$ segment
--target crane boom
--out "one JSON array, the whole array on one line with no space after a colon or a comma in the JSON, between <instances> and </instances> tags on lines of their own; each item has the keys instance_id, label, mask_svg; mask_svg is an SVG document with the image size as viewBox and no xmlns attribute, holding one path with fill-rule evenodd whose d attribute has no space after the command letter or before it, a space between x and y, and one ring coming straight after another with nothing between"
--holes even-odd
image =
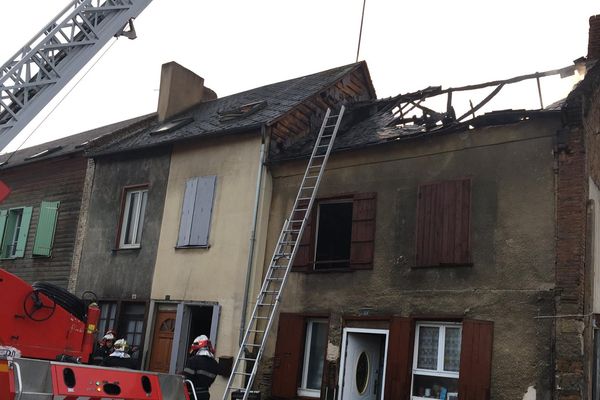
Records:
<instances>
[{"instance_id":1,"label":"crane boom","mask_svg":"<svg viewBox=\"0 0 600 400\"><path fill-rule=\"evenodd\" d=\"M0 69L0 152L94 56L112 37L119 34L131 19L137 17L152 0L74 0L66 7L8 61Z\"/></svg>"}]
</instances>

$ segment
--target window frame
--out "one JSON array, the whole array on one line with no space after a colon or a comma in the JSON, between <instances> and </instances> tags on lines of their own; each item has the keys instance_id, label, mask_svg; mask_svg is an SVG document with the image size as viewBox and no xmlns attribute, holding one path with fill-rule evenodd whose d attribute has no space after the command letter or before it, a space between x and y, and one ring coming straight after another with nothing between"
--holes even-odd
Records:
<instances>
[{"instance_id":1,"label":"window frame","mask_svg":"<svg viewBox=\"0 0 600 400\"><path fill-rule=\"evenodd\" d=\"M118 249L136 249L141 248L141 238L142 238L144 218L148 202L149 188L149 184L142 184L122 187L121 202L119 221L115 246ZM127 230L125 225L127 222L129 215L130 195L134 193L142 193L142 196L136 208L135 232L134 236L136 243L128 244L124 243ZM141 209L142 199L144 193L145 193L146 200L142 211Z\"/></svg>"},{"instance_id":2,"label":"window frame","mask_svg":"<svg viewBox=\"0 0 600 400\"><path fill-rule=\"evenodd\" d=\"M298 241L298 247L292 268L293 272L313 273L352 272L359 270L370 270L374 268L377 214L377 192L356 192L354 193L346 193L330 196L315 199L302 236ZM315 269L318 217L320 204L347 202L352 202L352 214L350 248L350 257L347 267ZM306 211L298 211L291 217L295 220L304 219ZM299 208L308 207L308 201L298 203Z\"/></svg>"},{"instance_id":3,"label":"window frame","mask_svg":"<svg viewBox=\"0 0 600 400\"><path fill-rule=\"evenodd\" d=\"M447 328L459 328L459 337L461 338L460 349L462 354L462 336L463 326L462 322L442 321L417 321L415 325L413 349L413 358L411 366L411 378L410 391L409 395L411 399L421 399L421 397L413 395L414 387L415 375L456 379L458 386L458 381L460 377L460 354L459 357L459 371L448 371L444 370L445 340ZM420 333L421 327L432 327L439 328L437 356L437 369L435 370L418 368L418 352Z\"/></svg>"},{"instance_id":4,"label":"window frame","mask_svg":"<svg viewBox=\"0 0 600 400\"><path fill-rule=\"evenodd\" d=\"M316 202L315 219L315 227L314 234L312 239L314 243L313 246L314 247L311 258L312 270L316 272L323 272L333 270L337 270L335 271L350 269L352 242L352 214L350 217L350 238L348 259L344 260L335 260L317 261L319 234L319 227L321 212L321 205L326 204L343 204L350 203L352 206L352 213L354 210L354 200L352 196L346 197L328 199L324 199ZM326 264L341 264L338 266L329 268L317 269L317 263Z\"/></svg>"},{"instance_id":5,"label":"window frame","mask_svg":"<svg viewBox=\"0 0 600 400\"><path fill-rule=\"evenodd\" d=\"M302 361L302 365L299 383L297 390L297 395L301 397L319 398L321 394L322 385L317 389L313 389L307 388L308 372L310 361L310 352L312 341L312 326L315 324L321 324L325 326L326 334L326 339L329 331L329 321L324 318L305 318L304 345ZM325 346L325 352L322 354L324 366L325 366L325 359L327 350Z\"/></svg>"}]
</instances>

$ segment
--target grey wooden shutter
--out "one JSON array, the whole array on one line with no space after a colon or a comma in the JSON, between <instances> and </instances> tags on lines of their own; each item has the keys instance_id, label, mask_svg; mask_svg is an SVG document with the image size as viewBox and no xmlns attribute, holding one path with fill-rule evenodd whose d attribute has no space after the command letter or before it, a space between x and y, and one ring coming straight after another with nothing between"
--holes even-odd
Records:
<instances>
[{"instance_id":1,"label":"grey wooden shutter","mask_svg":"<svg viewBox=\"0 0 600 400\"><path fill-rule=\"evenodd\" d=\"M194 206L194 210L191 229L190 245L199 246L208 246L208 238L209 234L212 210L215 186L216 180L216 176L206 176L204 177L198 177L198 181Z\"/></svg>"},{"instance_id":2,"label":"grey wooden shutter","mask_svg":"<svg viewBox=\"0 0 600 400\"><path fill-rule=\"evenodd\" d=\"M190 245L190 237L193 217L194 205L196 197L196 191L198 183L198 177L187 179L182 209L180 224L179 237L178 236L177 246L186 246Z\"/></svg>"},{"instance_id":3,"label":"grey wooden shutter","mask_svg":"<svg viewBox=\"0 0 600 400\"><path fill-rule=\"evenodd\" d=\"M177 245L178 247L193 246L208 246L208 238L209 234L216 179L216 176L206 176L204 177L195 177L187 180L182 209L179 234Z\"/></svg>"}]
</instances>

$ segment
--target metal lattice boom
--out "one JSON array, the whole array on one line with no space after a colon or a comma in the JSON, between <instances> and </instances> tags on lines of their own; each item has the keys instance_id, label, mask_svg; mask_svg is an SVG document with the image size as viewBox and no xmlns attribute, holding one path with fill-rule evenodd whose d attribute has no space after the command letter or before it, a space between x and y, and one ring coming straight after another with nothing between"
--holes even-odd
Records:
<instances>
[{"instance_id":1,"label":"metal lattice boom","mask_svg":"<svg viewBox=\"0 0 600 400\"><path fill-rule=\"evenodd\" d=\"M10 59L0 69L0 150L4 148L83 67L114 36L120 34L129 21L137 16L153 0L74 0Z\"/></svg>"}]
</instances>

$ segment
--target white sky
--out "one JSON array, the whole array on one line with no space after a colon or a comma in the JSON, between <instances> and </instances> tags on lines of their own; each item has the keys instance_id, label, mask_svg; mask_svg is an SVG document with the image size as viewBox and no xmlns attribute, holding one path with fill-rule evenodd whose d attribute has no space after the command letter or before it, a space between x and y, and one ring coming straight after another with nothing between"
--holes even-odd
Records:
<instances>
[{"instance_id":1,"label":"white sky","mask_svg":"<svg viewBox=\"0 0 600 400\"><path fill-rule=\"evenodd\" d=\"M138 39L131 41L121 37L23 145L25 147L155 111L157 102L161 63L175 61L205 78L205 84L221 96L355 62L363 0L154 0L135 22ZM598 3L591 0L579 0L575 3L553 0L505 0L496 2L476 0L431 0L427 1L367 0L360 59L366 60L379 98L435 86L454 87L564 67L587 52L588 17L600 13ZM5 62L67 4L69 0L0 0L3 18L0 24L0 65ZM505 92L504 100L489 104L492 109L539 107L536 85L533 81ZM562 98L572 84L570 79L546 78L542 82L545 105ZM12 150L24 140L73 85L73 81L5 150ZM488 91L471 100L476 104Z\"/></svg>"}]
</instances>

